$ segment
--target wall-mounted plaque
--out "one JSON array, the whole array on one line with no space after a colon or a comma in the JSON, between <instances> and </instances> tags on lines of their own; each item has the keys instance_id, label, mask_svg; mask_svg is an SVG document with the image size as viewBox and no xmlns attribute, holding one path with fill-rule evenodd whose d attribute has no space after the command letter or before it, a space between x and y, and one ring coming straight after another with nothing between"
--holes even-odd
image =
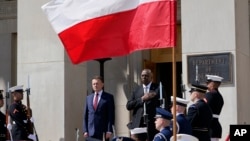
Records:
<instances>
[{"instance_id":1,"label":"wall-mounted plaque","mask_svg":"<svg viewBox=\"0 0 250 141\"><path fill-rule=\"evenodd\" d=\"M218 75L224 78L222 82L222 83L226 84L230 84L233 83L232 66L232 54L230 53L220 53L216 54L209 54L193 55L187 56L188 74L188 83L195 83L197 79L200 82L198 83L204 84L206 81L206 74L214 75Z\"/></svg>"}]
</instances>

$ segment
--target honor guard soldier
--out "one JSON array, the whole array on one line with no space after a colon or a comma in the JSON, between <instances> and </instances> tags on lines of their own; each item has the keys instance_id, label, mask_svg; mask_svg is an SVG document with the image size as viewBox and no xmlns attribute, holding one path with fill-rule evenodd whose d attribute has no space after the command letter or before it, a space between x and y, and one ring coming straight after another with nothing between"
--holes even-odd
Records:
<instances>
[{"instance_id":1,"label":"honor guard soldier","mask_svg":"<svg viewBox=\"0 0 250 141\"><path fill-rule=\"evenodd\" d=\"M177 97L176 98L176 109L175 107L176 111L177 131L178 134L187 134L192 135L192 128L190 123L186 118L186 109L187 105L189 102L188 100ZM174 110L173 106L174 106L173 104L171 109L172 113L174 113L173 108ZM173 96L171 96L171 100L173 103Z\"/></svg>"},{"instance_id":2,"label":"honor guard soldier","mask_svg":"<svg viewBox=\"0 0 250 141\"><path fill-rule=\"evenodd\" d=\"M6 124L6 118L5 114L3 114L0 110L0 141L6 141L6 135L7 131ZM2 90L0 90L0 108L3 107L4 103L3 97Z\"/></svg>"},{"instance_id":3,"label":"honor guard soldier","mask_svg":"<svg viewBox=\"0 0 250 141\"><path fill-rule=\"evenodd\" d=\"M27 120L28 122L27 111L26 106L22 104L23 94L24 90L22 85L20 86L16 86L12 87L9 89L13 97L14 102L10 105L9 112L9 114L11 118L13 124L12 125L8 125L8 129L11 126L12 129L11 132L13 140L35 140L35 136L32 134L28 132L28 127Z\"/></svg>"},{"instance_id":4,"label":"honor guard soldier","mask_svg":"<svg viewBox=\"0 0 250 141\"><path fill-rule=\"evenodd\" d=\"M156 108L156 113L155 118L156 118L155 122L155 126L158 131L161 131L155 135L153 141L169 141L171 136L172 136L172 132L170 128L170 124L173 117L171 113L166 110L162 108Z\"/></svg>"},{"instance_id":5,"label":"honor guard soldier","mask_svg":"<svg viewBox=\"0 0 250 141\"><path fill-rule=\"evenodd\" d=\"M222 108L224 104L224 101L222 96L218 89L220 85L223 78L219 76L215 75L206 75L207 81L208 92L207 92L205 96L205 100L210 107L212 111L213 115L213 117L211 127L210 129L211 141L217 141L221 138L222 134L222 129L221 125L219 121L219 116L221 112Z\"/></svg>"},{"instance_id":6,"label":"honor guard soldier","mask_svg":"<svg viewBox=\"0 0 250 141\"><path fill-rule=\"evenodd\" d=\"M191 124L192 128L192 132L193 136L197 137L200 141L210 141L210 138L209 129L211 125L212 117L212 112L210 108L206 102L204 101L206 90L207 92L207 87L202 85L198 85L192 84L192 87L190 91L191 95L190 98L192 102L194 102L188 109L187 119Z\"/></svg>"}]
</instances>

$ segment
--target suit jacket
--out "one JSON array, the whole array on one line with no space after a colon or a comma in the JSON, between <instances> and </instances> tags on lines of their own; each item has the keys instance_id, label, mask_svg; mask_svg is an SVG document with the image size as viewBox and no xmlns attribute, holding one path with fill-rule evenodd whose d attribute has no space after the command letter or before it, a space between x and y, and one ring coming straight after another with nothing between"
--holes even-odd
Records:
<instances>
[{"instance_id":1,"label":"suit jacket","mask_svg":"<svg viewBox=\"0 0 250 141\"><path fill-rule=\"evenodd\" d=\"M127 110L131 110L133 111L132 116L132 123L131 121L128 125L128 128L131 129L138 127L146 127L146 124L144 124L144 118L143 113L144 115L144 110L143 106L144 104L141 98L144 94L144 91L143 86L139 86L135 91L134 90L131 97L128 101L126 105ZM152 83L150 87L150 91L155 91L157 95L152 99L146 102L146 112L148 115L148 128L149 140L153 140L154 135L158 132L155 128L154 121L155 121L154 117L156 113L156 107L158 107L160 106L159 95L159 85L155 83Z\"/></svg>"},{"instance_id":2,"label":"suit jacket","mask_svg":"<svg viewBox=\"0 0 250 141\"><path fill-rule=\"evenodd\" d=\"M103 91L103 92L101 95L101 97L98 103L97 109L95 111L93 105L94 93L91 93L93 94L87 96L86 100L84 120L83 123L83 132L88 132L88 133L90 137L94 137L98 139L102 139L103 135L103 133L110 132L112 133L113 131L112 126L114 125L115 113L114 100L113 95Z\"/></svg>"}]
</instances>

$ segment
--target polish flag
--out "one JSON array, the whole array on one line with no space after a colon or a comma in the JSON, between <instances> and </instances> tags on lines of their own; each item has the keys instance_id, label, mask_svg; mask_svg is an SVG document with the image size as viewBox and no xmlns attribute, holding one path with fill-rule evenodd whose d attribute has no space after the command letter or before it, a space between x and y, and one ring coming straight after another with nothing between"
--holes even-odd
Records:
<instances>
[{"instance_id":1,"label":"polish flag","mask_svg":"<svg viewBox=\"0 0 250 141\"><path fill-rule=\"evenodd\" d=\"M174 47L176 46L176 0L53 0L42 6L42 9L47 16L50 23L62 42L73 64L77 64L84 61L103 58L107 58L126 55L132 52L140 50L161 48Z\"/></svg>"}]
</instances>

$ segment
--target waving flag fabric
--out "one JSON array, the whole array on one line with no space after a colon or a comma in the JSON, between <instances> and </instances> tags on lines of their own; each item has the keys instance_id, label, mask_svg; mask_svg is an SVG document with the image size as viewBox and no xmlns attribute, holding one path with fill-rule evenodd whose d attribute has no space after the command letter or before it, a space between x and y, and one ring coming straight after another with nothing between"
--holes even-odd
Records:
<instances>
[{"instance_id":1,"label":"waving flag fabric","mask_svg":"<svg viewBox=\"0 0 250 141\"><path fill-rule=\"evenodd\" d=\"M89 60L126 55L134 51L148 49L175 47L176 43L176 0L53 0L42 6L43 10L47 16L49 21L61 40L72 62L76 64Z\"/></svg>"}]
</instances>

